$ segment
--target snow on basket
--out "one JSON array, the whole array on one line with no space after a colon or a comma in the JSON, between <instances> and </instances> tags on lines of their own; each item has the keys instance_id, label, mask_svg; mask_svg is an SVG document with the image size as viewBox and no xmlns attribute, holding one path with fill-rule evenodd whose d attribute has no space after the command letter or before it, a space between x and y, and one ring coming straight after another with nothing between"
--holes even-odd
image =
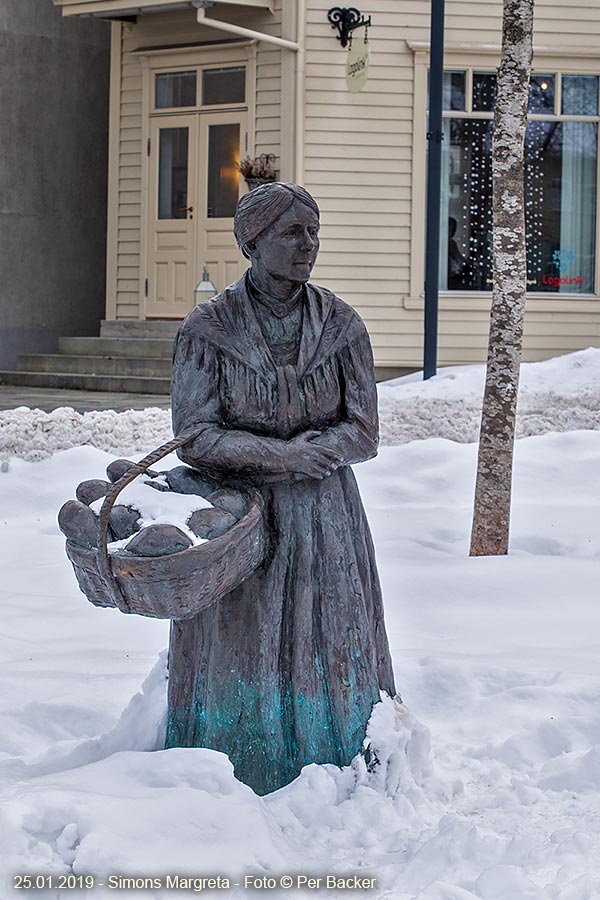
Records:
<instances>
[{"instance_id":1,"label":"snow on basket","mask_svg":"<svg viewBox=\"0 0 600 900\"><path fill-rule=\"evenodd\" d=\"M110 554L108 544L110 514L116 500L123 489L156 462L194 438L195 432L181 436L158 448L138 463L133 465L111 485L104 498L97 523L97 546L84 546L67 533L66 553L73 566L80 589L95 606L116 607L123 612L159 618L183 619L195 616L241 584L260 564L264 557L266 542L262 497L256 491L249 496L240 519L221 535L182 550L157 556L144 556L126 552Z\"/></svg>"}]
</instances>

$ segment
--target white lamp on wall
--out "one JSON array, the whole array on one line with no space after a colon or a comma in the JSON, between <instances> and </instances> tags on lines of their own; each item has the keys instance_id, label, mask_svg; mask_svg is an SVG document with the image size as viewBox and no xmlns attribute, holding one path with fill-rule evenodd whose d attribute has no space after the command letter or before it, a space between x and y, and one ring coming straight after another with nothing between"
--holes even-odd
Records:
<instances>
[{"instance_id":1,"label":"white lamp on wall","mask_svg":"<svg viewBox=\"0 0 600 900\"><path fill-rule=\"evenodd\" d=\"M194 291L194 297L196 305L198 305L211 299L217 294L217 289L211 280L206 265L203 268L202 280L199 282Z\"/></svg>"}]
</instances>

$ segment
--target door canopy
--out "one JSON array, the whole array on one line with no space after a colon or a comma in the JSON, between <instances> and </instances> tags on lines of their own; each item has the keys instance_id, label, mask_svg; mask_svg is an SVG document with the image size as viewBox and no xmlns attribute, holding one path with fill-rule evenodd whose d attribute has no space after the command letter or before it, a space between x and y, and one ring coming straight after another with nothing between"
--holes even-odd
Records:
<instances>
[{"instance_id":1,"label":"door canopy","mask_svg":"<svg viewBox=\"0 0 600 900\"><path fill-rule=\"evenodd\" d=\"M126 19L140 14L161 13L185 9L196 9L205 7L205 0L136 0L91 0L53 0L54 4L61 7L63 16L76 15L90 15L110 19ZM210 5L231 5L254 8L266 9L272 12L272 0L210 0Z\"/></svg>"}]
</instances>

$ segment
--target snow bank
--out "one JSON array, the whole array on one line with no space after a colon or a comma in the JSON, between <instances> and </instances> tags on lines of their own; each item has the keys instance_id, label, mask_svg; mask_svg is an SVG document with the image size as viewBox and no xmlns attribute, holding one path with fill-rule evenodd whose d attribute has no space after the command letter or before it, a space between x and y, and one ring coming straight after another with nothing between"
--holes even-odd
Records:
<instances>
[{"instance_id":1,"label":"snow bank","mask_svg":"<svg viewBox=\"0 0 600 900\"><path fill-rule=\"evenodd\" d=\"M477 441L485 376L485 365L443 368L436 377L424 382L420 372L379 385L382 445L394 445L417 439L441 437L460 442ZM517 436L522 437L583 429L600 430L600 349L591 348L538 363L522 364L517 422Z\"/></svg>"},{"instance_id":2,"label":"snow bank","mask_svg":"<svg viewBox=\"0 0 600 900\"><path fill-rule=\"evenodd\" d=\"M172 436L170 411L157 408L131 410L121 413L111 410L94 411L81 414L69 407L61 407L49 413L39 410L20 407L13 410L0 411L0 460L18 457L32 461L44 459L56 452L78 446L87 445L104 450L114 455L123 456L150 450L170 440Z\"/></svg>"},{"instance_id":3,"label":"snow bank","mask_svg":"<svg viewBox=\"0 0 600 900\"><path fill-rule=\"evenodd\" d=\"M35 462L61 450L80 445L89 445L119 455L147 452L172 438L170 411L162 409L132 410L120 413L110 410L80 414L67 407L48 413L21 407L15 410L0 412L0 461L16 456ZM485 372L484 365L443 368L436 377L424 383L420 372L381 384L379 388L382 445L395 445L436 436L463 443L477 441ZM538 363L527 363L522 366L517 432L519 437L582 429L600 430L600 349L590 349Z\"/></svg>"}]
</instances>

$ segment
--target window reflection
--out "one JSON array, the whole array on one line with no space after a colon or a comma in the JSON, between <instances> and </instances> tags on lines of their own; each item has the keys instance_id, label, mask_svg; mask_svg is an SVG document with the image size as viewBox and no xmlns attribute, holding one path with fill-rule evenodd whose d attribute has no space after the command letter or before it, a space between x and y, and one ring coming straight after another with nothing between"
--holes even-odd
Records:
<instances>
[{"instance_id":1,"label":"window reflection","mask_svg":"<svg viewBox=\"0 0 600 900\"><path fill-rule=\"evenodd\" d=\"M466 85L466 73L463 71L445 71L443 75L443 109L450 110L465 110Z\"/></svg>"},{"instance_id":2,"label":"window reflection","mask_svg":"<svg viewBox=\"0 0 600 900\"><path fill-rule=\"evenodd\" d=\"M473 72L473 88L472 107L473 111L491 111L494 107L496 98L497 78L495 73L489 73Z\"/></svg>"},{"instance_id":3,"label":"window reflection","mask_svg":"<svg viewBox=\"0 0 600 900\"><path fill-rule=\"evenodd\" d=\"M203 105L213 105L231 103L245 103L245 68L240 66L235 68L224 68L205 70L203 74Z\"/></svg>"},{"instance_id":4,"label":"window reflection","mask_svg":"<svg viewBox=\"0 0 600 900\"><path fill-rule=\"evenodd\" d=\"M531 76L530 83L528 106L528 111L530 114L553 113L555 104L555 75L541 75L535 74Z\"/></svg>"},{"instance_id":5,"label":"window reflection","mask_svg":"<svg viewBox=\"0 0 600 900\"><path fill-rule=\"evenodd\" d=\"M531 79L530 108L551 110L546 119L530 119L527 125L525 144L525 208L528 290L547 293L594 293L597 177L597 121L567 121L554 116L555 76L536 75ZM441 227L440 287L447 290L482 291L492 289L492 229L493 225L492 142L493 119L491 109L489 115L470 118L462 112L444 118ZM589 115L598 110L598 80L596 76L563 76L563 109L568 109L570 115ZM492 77L485 73L473 73L473 110L478 111L487 104L494 87Z\"/></svg>"},{"instance_id":6,"label":"window reflection","mask_svg":"<svg viewBox=\"0 0 600 900\"><path fill-rule=\"evenodd\" d=\"M207 218L233 217L239 196L239 172L236 165L240 159L240 123L209 125L208 153Z\"/></svg>"},{"instance_id":7,"label":"window reflection","mask_svg":"<svg viewBox=\"0 0 600 900\"><path fill-rule=\"evenodd\" d=\"M598 76L562 75L562 113L566 115L594 116L598 114Z\"/></svg>"},{"instance_id":8,"label":"window reflection","mask_svg":"<svg viewBox=\"0 0 600 900\"><path fill-rule=\"evenodd\" d=\"M159 135L158 212L158 219L187 219L188 193L188 127L161 129Z\"/></svg>"},{"instance_id":9,"label":"window reflection","mask_svg":"<svg viewBox=\"0 0 600 900\"><path fill-rule=\"evenodd\" d=\"M196 105L196 72L191 70L186 72L168 73L157 74L155 80L155 108L192 107Z\"/></svg>"}]
</instances>

